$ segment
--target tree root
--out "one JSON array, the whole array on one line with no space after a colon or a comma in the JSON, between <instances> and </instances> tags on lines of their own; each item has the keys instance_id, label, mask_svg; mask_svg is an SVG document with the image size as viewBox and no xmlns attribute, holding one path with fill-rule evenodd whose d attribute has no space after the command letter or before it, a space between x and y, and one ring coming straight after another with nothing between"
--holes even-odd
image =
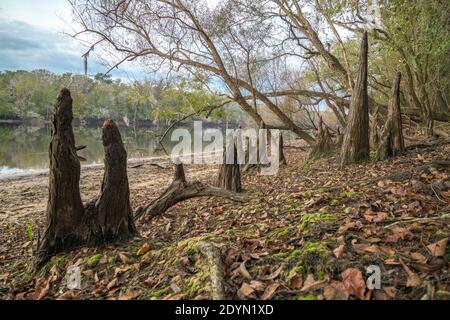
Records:
<instances>
[{"instance_id":1,"label":"tree root","mask_svg":"<svg viewBox=\"0 0 450 320\"><path fill-rule=\"evenodd\" d=\"M197 244L198 252L205 258L209 269L209 273L211 284L211 300L225 300L226 298L224 286L224 268L220 252L218 248L209 243L201 241Z\"/></svg>"},{"instance_id":2,"label":"tree root","mask_svg":"<svg viewBox=\"0 0 450 320\"><path fill-rule=\"evenodd\" d=\"M219 197L231 200L237 202L244 202L248 200L248 196L219 188L208 186L199 181L187 182L185 177L183 165L181 164L176 165L176 170L174 179L171 185L164 191L162 195L153 201L147 206L139 208L134 215L134 219L136 220L144 216L151 218L162 215L170 208L180 202L190 199L200 197Z\"/></svg>"}]
</instances>

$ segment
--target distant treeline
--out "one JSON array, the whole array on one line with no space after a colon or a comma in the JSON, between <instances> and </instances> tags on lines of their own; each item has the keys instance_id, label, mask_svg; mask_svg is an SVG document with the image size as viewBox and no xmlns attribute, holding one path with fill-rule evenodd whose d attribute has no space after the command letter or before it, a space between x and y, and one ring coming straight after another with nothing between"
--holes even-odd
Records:
<instances>
[{"instance_id":1,"label":"distant treeline","mask_svg":"<svg viewBox=\"0 0 450 320\"><path fill-rule=\"evenodd\" d=\"M163 121L176 119L180 116L205 107L205 106L219 104L220 100L219 96L203 89L195 81L183 79L172 83L160 81L137 81L130 83L125 83L120 80L99 74L92 78L72 73L56 74L46 70L36 70L31 72L23 71L13 71L0 72L0 119L28 119L32 118L49 119L52 113L54 101L61 87L67 87L71 90L74 101L74 117L78 119L101 119L107 117L118 119L125 119L131 123L151 120ZM238 116L237 112L226 111L218 108L210 117L213 119Z\"/></svg>"}]
</instances>

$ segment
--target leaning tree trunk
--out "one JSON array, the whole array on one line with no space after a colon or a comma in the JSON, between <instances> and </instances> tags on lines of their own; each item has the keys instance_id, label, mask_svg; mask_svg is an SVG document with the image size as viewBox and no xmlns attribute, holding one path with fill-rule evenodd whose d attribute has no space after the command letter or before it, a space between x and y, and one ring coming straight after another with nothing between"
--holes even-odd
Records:
<instances>
[{"instance_id":1,"label":"leaning tree trunk","mask_svg":"<svg viewBox=\"0 0 450 320\"><path fill-rule=\"evenodd\" d=\"M224 155L223 159L224 163L220 165L218 174L215 185L216 187L231 191L238 193L242 192L240 166L238 162L237 151L237 146L233 143L234 160L234 164L227 164L227 159L226 155L227 151L225 148Z\"/></svg>"},{"instance_id":2,"label":"leaning tree trunk","mask_svg":"<svg viewBox=\"0 0 450 320\"><path fill-rule=\"evenodd\" d=\"M388 115L386 123L381 134L379 147L377 149L376 160L384 160L389 157L397 155L405 151L405 147L402 129L402 119L400 105L400 89L401 73L398 72L394 81L388 108Z\"/></svg>"},{"instance_id":3,"label":"leaning tree trunk","mask_svg":"<svg viewBox=\"0 0 450 320\"><path fill-rule=\"evenodd\" d=\"M370 158L369 131L369 116L367 83L368 71L368 39L367 32L365 32L363 38L361 46L359 67L357 79L352 95L350 106L350 113L348 119L340 156L340 166L341 168L348 164L361 162Z\"/></svg>"},{"instance_id":4,"label":"leaning tree trunk","mask_svg":"<svg viewBox=\"0 0 450 320\"><path fill-rule=\"evenodd\" d=\"M117 127L112 120L106 121L103 127L103 142L106 154L105 159L105 173L101 192L98 198L88 203L84 209L81 199L79 187L80 173L80 163L76 152L75 141L71 122L73 118L72 107L72 98L68 89L62 89L56 102L53 118L52 136L49 149L50 161L49 186L49 196L47 208L47 225L38 251L37 264L40 265L48 260L54 253L76 247L85 244L95 244L127 237L137 233L132 219L126 168L126 153Z\"/></svg>"},{"instance_id":5,"label":"leaning tree trunk","mask_svg":"<svg viewBox=\"0 0 450 320\"><path fill-rule=\"evenodd\" d=\"M314 147L312 149L309 155L309 160L315 160L327 155L332 151L334 147L332 139L330 134L327 128L324 128L323 123L322 117L320 117L319 120L318 129L318 133L316 137L316 143Z\"/></svg>"}]
</instances>

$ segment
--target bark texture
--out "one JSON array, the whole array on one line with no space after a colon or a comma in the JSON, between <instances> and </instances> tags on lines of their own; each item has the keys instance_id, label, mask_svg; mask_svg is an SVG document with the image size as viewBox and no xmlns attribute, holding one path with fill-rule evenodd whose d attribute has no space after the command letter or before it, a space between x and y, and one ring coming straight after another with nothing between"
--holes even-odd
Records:
<instances>
[{"instance_id":1,"label":"bark texture","mask_svg":"<svg viewBox=\"0 0 450 320\"><path fill-rule=\"evenodd\" d=\"M395 76L388 108L388 117L385 125L382 131L376 157L377 160L384 160L391 156L395 156L405 151L405 147L402 129L402 120L400 104L400 89L401 75L399 71Z\"/></svg>"},{"instance_id":2,"label":"bark texture","mask_svg":"<svg viewBox=\"0 0 450 320\"><path fill-rule=\"evenodd\" d=\"M318 133L316 137L316 144L312 149L309 155L309 159L311 160L315 160L320 158L329 154L333 151L334 147L334 145L330 134L327 128L324 128L322 117L320 117L319 120L318 129Z\"/></svg>"},{"instance_id":3,"label":"bark texture","mask_svg":"<svg viewBox=\"0 0 450 320\"><path fill-rule=\"evenodd\" d=\"M341 150L340 161L340 166L341 168L348 164L357 163L368 160L370 156L369 133L369 117L368 94L367 87L368 65L368 41L367 32L365 32L363 36L360 53L359 68L357 78L353 92L350 107L350 112L347 123L347 126Z\"/></svg>"},{"instance_id":4,"label":"bark texture","mask_svg":"<svg viewBox=\"0 0 450 320\"><path fill-rule=\"evenodd\" d=\"M242 192L241 178L240 165L238 164L237 153L237 149L235 144L233 145L234 151L234 164L226 164L226 149L224 152L224 163L219 166L219 170L215 186L222 189L232 191L238 193Z\"/></svg>"},{"instance_id":5,"label":"bark texture","mask_svg":"<svg viewBox=\"0 0 450 320\"><path fill-rule=\"evenodd\" d=\"M72 125L73 116L71 95L69 89L62 89L55 105L52 126L52 136L49 148L50 163L49 168L49 195L46 215L47 219L46 229L40 243L37 259L38 266L45 262L55 253L85 244L96 244L130 236L136 233L131 214L126 166L126 153L118 130L115 124L110 120L106 122L103 128L103 142L105 149L105 175L100 196L87 204L85 209L82 203L79 189L80 171L80 164L76 151L75 142Z\"/></svg>"}]
</instances>

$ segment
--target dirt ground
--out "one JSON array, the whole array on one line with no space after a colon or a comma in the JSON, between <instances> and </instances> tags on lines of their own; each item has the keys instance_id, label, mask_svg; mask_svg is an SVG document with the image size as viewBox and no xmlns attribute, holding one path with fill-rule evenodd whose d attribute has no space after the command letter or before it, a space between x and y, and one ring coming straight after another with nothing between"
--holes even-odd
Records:
<instances>
[{"instance_id":1,"label":"dirt ground","mask_svg":"<svg viewBox=\"0 0 450 320\"><path fill-rule=\"evenodd\" d=\"M278 176L260 176L257 168L243 174L243 188L252 199L243 204L212 198L195 199L181 203L158 218L137 221L140 237L126 242L95 248L82 248L56 256L40 270L33 270L33 251L44 228L48 178L44 175L0 181L0 299L207 299L211 297L209 268L196 247L199 242L209 242L219 248L225 269L224 279L227 298L242 299L296 299L300 300L325 299L450 299L449 248L448 244L450 215L449 169L440 167L419 168L435 160L449 160L450 146L449 141L434 141L432 145L411 149L404 155L382 162L351 166L342 171L338 170L335 156L308 163L306 151L286 147L288 165L281 168ZM155 199L169 184L173 174L171 166L167 163L164 169L149 165L129 169L130 192L133 210ZM83 201L87 201L99 192L103 171L99 169L82 170L80 184ZM187 178L211 183L217 169L213 166L186 166ZM381 290L366 289L367 266L379 266L381 273ZM80 267L82 286L80 290L67 289L66 274L68 267Z\"/></svg>"}]
</instances>

